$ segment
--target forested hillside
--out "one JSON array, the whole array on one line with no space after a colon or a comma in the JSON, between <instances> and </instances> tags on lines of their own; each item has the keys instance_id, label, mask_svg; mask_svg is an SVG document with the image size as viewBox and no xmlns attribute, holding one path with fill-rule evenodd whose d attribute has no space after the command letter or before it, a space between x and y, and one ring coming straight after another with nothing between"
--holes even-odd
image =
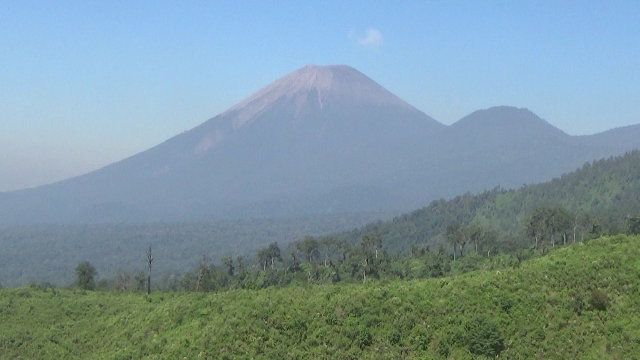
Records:
<instances>
[{"instance_id":1,"label":"forested hillside","mask_svg":"<svg viewBox=\"0 0 640 360\"><path fill-rule=\"evenodd\" d=\"M439 359L548 358L631 359L640 357L640 238L621 235L588 241L552 251L549 255L499 270L482 270L455 277L428 280L371 282L363 284L275 287L262 290L235 290L218 293L110 293L40 287L0 289L0 357L34 359L168 359L187 358L218 359L244 358L267 359L407 359L428 358Z\"/></svg>"},{"instance_id":2,"label":"forested hillside","mask_svg":"<svg viewBox=\"0 0 640 360\"><path fill-rule=\"evenodd\" d=\"M350 243L356 243L369 233L381 238L383 247L393 253L409 253L412 246L428 246L434 251L439 244L449 247L445 233L450 224L472 225L497 232L502 248L516 249L530 246L532 239L526 232L526 223L537 208L560 209L569 216L560 232L573 240L574 235L579 238L626 232L629 226L628 218L640 216L640 152L634 151L621 156L587 163L578 170L542 184L524 186L516 190L505 190L500 187L475 195L468 193L451 199L434 201L426 207L398 217L391 221L372 223L362 228L340 234L337 239Z\"/></svg>"}]
</instances>

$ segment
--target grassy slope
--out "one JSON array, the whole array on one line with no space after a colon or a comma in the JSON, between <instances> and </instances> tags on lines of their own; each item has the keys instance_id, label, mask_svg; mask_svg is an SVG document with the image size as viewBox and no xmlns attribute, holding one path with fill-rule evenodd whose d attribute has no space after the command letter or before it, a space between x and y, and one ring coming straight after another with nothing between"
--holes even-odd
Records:
<instances>
[{"instance_id":1,"label":"grassy slope","mask_svg":"<svg viewBox=\"0 0 640 360\"><path fill-rule=\"evenodd\" d=\"M520 268L501 271L482 271L445 279L352 285L273 288L257 291L239 290L216 294L177 293L154 293L149 297L142 295L25 288L0 289L0 358L47 359L59 358L154 359L201 358L311 358L352 359L443 358L470 359L465 324L478 315L488 316L499 329L505 343L500 358L554 358L621 359L640 358L640 237L615 236L559 249L546 257L522 263ZM590 300L593 287L608 293L609 305L606 311L591 309ZM573 310L577 303L583 305L580 315Z\"/></svg>"}]
</instances>

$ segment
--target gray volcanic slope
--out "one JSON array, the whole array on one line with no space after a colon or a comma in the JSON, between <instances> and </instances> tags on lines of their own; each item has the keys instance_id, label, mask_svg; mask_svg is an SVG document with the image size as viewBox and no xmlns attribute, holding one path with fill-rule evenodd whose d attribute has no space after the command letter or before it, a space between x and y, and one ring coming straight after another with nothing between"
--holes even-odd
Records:
<instances>
[{"instance_id":1,"label":"gray volcanic slope","mask_svg":"<svg viewBox=\"0 0 640 360\"><path fill-rule=\"evenodd\" d=\"M500 186L508 187L548 180L594 159L620 154L640 146L640 126L633 126L590 136L571 137L525 109L498 107L474 112L448 128L409 105L355 69L345 66L307 66L285 76L214 118L151 149L83 176L36 188L0 194L0 224L178 220L202 220L227 218L295 216L305 214L368 211L405 211L425 205L432 199Z\"/></svg>"},{"instance_id":2,"label":"gray volcanic slope","mask_svg":"<svg viewBox=\"0 0 640 360\"><path fill-rule=\"evenodd\" d=\"M129 221L171 219L202 219L241 216L256 209L283 206L290 209L297 199L355 186L368 186L372 181L402 168L405 154L421 146L425 138L444 129L443 125L417 110L353 68L345 66L307 66L287 75L216 117L151 149L86 175L49 185L10 193L0 204L2 219L9 223L38 222ZM375 188L378 197L385 198L384 190ZM275 213L259 213L255 216L279 215Z\"/></svg>"}]
</instances>

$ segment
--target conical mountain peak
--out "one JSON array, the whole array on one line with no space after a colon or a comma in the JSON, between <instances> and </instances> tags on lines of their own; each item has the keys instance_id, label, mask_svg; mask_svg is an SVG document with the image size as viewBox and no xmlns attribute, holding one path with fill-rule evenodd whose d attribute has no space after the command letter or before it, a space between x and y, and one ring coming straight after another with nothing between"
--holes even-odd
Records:
<instances>
[{"instance_id":1,"label":"conical mountain peak","mask_svg":"<svg viewBox=\"0 0 640 360\"><path fill-rule=\"evenodd\" d=\"M332 65L326 66L308 65L282 77L266 87L258 91L228 110L223 115L237 112L237 118L234 122L234 127L239 127L250 121L253 117L267 110L277 101L282 100L295 101L297 109L303 107L309 99L308 95L314 91L318 96L311 97L322 109L328 101L339 99L382 105L392 105L417 111L411 106L362 73L351 67L343 65Z\"/></svg>"}]
</instances>

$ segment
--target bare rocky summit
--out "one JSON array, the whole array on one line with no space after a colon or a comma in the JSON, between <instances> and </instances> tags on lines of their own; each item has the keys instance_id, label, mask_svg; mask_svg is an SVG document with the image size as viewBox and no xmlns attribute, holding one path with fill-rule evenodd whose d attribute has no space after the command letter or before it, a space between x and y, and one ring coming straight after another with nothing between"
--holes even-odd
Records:
<instances>
[{"instance_id":1,"label":"bare rocky summit","mask_svg":"<svg viewBox=\"0 0 640 360\"><path fill-rule=\"evenodd\" d=\"M299 115L301 108L307 105L309 93L315 91L316 95L315 100L321 110L324 106L323 102L338 98L351 98L360 102L378 105L382 104L396 106L416 111L417 110L366 76L355 69L344 65L322 66L308 65L283 77L266 87L260 90L223 113L222 116L232 113L237 113L237 118L233 126L237 128L245 124L258 115L269 110L272 105L282 98L296 103L295 117Z\"/></svg>"}]
</instances>

